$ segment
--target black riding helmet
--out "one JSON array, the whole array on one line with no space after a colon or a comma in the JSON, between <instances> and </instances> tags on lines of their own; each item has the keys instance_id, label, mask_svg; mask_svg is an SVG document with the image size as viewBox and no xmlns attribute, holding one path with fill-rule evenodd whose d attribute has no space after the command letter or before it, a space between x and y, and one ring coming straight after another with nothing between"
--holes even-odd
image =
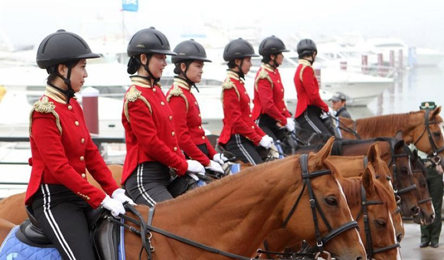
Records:
<instances>
[{"instance_id":1,"label":"black riding helmet","mask_svg":"<svg viewBox=\"0 0 444 260\"><path fill-rule=\"evenodd\" d=\"M239 76L243 78L245 76L244 75L241 69L243 63L243 59L246 57L259 57L260 55L255 54L254 49L250 43L245 40L241 38L230 41L224 48L223 56L224 60L229 62L234 60L237 59L242 59L242 63L238 66L239 70Z\"/></svg>"},{"instance_id":2,"label":"black riding helmet","mask_svg":"<svg viewBox=\"0 0 444 260\"><path fill-rule=\"evenodd\" d=\"M305 57L303 56L311 55L316 52L317 54L317 48L315 42L310 39L303 39L298 43L297 48L297 52L300 58Z\"/></svg>"},{"instance_id":3,"label":"black riding helmet","mask_svg":"<svg viewBox=\"0 0 444 260\"><path fill-rule=\"evenodd\" d=\"M194 86L198 92L199 92L194 82L189 79L186 74L190 64L194 61L212 62L208 58L207 60L206 52L203 46L199 43L191 39L192 40L187 40L180 43L173 49L176 54L177 55L172 57L172 62L176 65L174 72L179 75L181 73L183 74L186 80L190 86ZM186 66L185 71L182 71L180 66L183 62Z\"/></svg>"},{"instance_id":4,"label":"black riding helmet","mask_svg":"<svg viewBox=\"0 0 444 260\"><path fill-rule=\"evenodd\" d=\"M148 68L149 61L152 55L153 54L176 55L176 53L171 50L169 42L165 35L161 32L152 27L140 30L135 34L133 36L128 44L127 53L130 58L127 68L127 72L130 74L134 74L141 65L142 65L151 77L155 79L155 83L160 79L154 77ZM143 65L140 61L140 55L145 53L148 57L148 63Z\"/></svg>"},{"instance_id":5,"label":"black riding helmet","mask_svg":"<svg viewBox=\"0 0 444 260\"><path fill-rule=\"evenodd\" d=\"M273 35L269 37L268 37L263 40L262 41L259 46L259 54L263 56L262 62L267 63L271 60L270 55L273 54L278 54L284 52L289 52L289 51L285 46L281 39ZM276 61L275 62L276 56L273 60L274 64L274 68L279 66Z\"/></svg>"},{"instance_id":6,"label":"black riding helmet","mask_svg":"<svg viewBox=\"0 0 444 260\"><path fill-rule=\"evenodd\" d=\"M68 88L67 92L55 86L50 82L48 80L48 85L52 86L67 96L67 102L69 103L70 98L75 94L71 86L70 77L72 68L79 60L84 59L99 58L100 55L93 53L86 42L78 35L61 29L56 32L47 36L40 44L37 53L36 62L39 67L47 70L48 74L53 74L63 79ZM66 79L58 73L57 66L60 64L65 64L68 68L68 75Z\"/></svg>"}]
</instances>

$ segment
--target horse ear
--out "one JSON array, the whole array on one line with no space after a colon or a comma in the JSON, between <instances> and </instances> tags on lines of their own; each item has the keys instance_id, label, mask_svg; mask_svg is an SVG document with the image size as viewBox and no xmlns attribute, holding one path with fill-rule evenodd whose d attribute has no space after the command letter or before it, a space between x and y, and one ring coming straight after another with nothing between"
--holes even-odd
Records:
<instances>
[{"instance_id":1,"label":"horse ear","mask_svg":"<svg viewBox=\"0 0 444 260\"><path fill-rule=\"evenodd\" d=\"M402 130L399 130L395 135L395 139L398 140L403 140L403 137Z\"/></svg>"},{"instance_id":2,"label":"horse ear","mask_svg":"<svg viewBox=\"0 0 444 260\"><path fill-rule=\"evenodd\" d=\"M400 140L396 142L394 146L394 150L397 151L400 149L402 149L404 146L405 145L404 140Z\"/></svg>"},{"instance_id":3,"label":"horse ear","mask_svg":"<svg viewBox=\"0 0 444 260\"><path fill-rule=\"evenodd\" d=\"M412 151L412 155L411 157L412 159L410 160L416 162L418 159L419 158L417 149L415 149Z\"/></svg>"},{"instance_id":4,"label":"horse ear","mask_svg":"<svg viewBox=\"0 0 444 260\"><path fill-rule=\"evenodd\" d=\"M436 108L432 111L431 115L431 119L440 114L441 110L441 106L440 106Z\"/></svg>"},{"instance_id":5,"label":"horse ear","mask_svg":"<svg viewBox=\"0 0 444 260\"><path fill-rule=\"evenodd\" d=\"M365 169L363 174L361 178L362 182L363 185L365 190L368 195L372 195L373 194L375 189L374 186L374 175L370 167L368 165Z\"/></svg>"},{"instance_id":6,"label":"horse ear","mask_svg":"<svg viewBox=\"0 0 444 260\"><path fill-rule=\"evenodd\" d=\"M378 157L380 157L380 153L379 142L374 142L376 143L372 144L368 150L367 155L368 160L370 163L375 162Z\"/></svg>"},{"instance_id":7,"label":"horse ear","mask_svg":"<svg viewBox=\"0 0 444 260\"><path fill-rule=\"evenodd\" d=\"M318 160L316 163L317 164L322 164L325 159L329 156L330 156L333 145L335 139L333 136L328 139L328 140L319 152L318 152L312 156Z\"/></svg>"}]
</instances>

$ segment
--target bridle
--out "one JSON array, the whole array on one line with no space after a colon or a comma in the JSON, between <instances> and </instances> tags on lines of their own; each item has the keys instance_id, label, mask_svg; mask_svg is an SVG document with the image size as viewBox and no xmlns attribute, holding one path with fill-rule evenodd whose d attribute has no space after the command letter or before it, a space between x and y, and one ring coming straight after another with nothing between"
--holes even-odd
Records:
<instances>
[{"instance_id":1,"label":"bridle","mask_svg":"<svg viewBox=\"0 0 444 260\"><path fill-rule=\"evenodd\" d=\"M323 253L323 246L327 243L332 239L342 233L348 230L359 227L356 221L351 221L333 230L331 226L325 216L314 194L310 179L332 173L329 169L308 173L308 154L302 154L300 157L301 172L303 181L303 187L296 201L284 221L282 227L285 229L287 225L295 211L302 196L306 188L308 192L310 205L315 229L316 241L316 247L319 252ZM318 211L324 223L327 227L330 233L323 237L322 237L320 233L318 221L317 213Z\"/></svg>"},{"instance_id":2,"label":"bridle","mask_svg":"<svg viewBox=\"0 0 444 260\"><path fill-rule=\"evenodd\" d=\"M369 220L368 211L368 206L373 205L383 205L383 201L367 201L366 197L366 193L365 189L363 185L361 185L361 208L356 218L356 221L358 221L362 215L363 219L366 239L366 247L367 257L368 259L372 259L374 255L383 252L399 247L400 245L401 244L397 243L384 247L376 249L373 248L373 244L372 240Z\"/></svg>"},{"instance_id":3,"label":"bridle","mask_svg":"<svg viewBox=\"0 0 444 260\"><path fill-rule=\"evenodd\" d=\"M438 164L441 162L441 158L437 155L441 152L444 151L444 146L439 148L436 145L433 139L433 137L430 129L430 125L433 124L439 124L439 122L435 121L429 121L429 116L430 110L425 110L425 126L424 130L418 138L413 144L416 146L416 145L421 139L424 135L427 130L428 136L428 138L433 152L431 152L428 156L433 163Z\"/></svg>"}]
</instances>

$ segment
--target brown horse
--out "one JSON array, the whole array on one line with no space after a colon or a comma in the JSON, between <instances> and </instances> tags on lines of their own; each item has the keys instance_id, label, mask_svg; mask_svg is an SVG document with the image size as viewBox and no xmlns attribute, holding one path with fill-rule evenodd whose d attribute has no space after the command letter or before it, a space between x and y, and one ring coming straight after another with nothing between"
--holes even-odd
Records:
<instances>
[{"instance_id":1,"label":"brown horse","mask_svg":"<svg viewBox=\"0 0 444 260\"><path fill-rule=\"evenodd\" d=\"M284 223L291 236L300 239L306 238L312 240L316 239L313 219L307 216L311 216L310 195L303 191L304 183L309 183L319 208L318 216L322 210L327 224L320 220L316 228L320 235L325 236L330 232L328 225L333 229L342 227L343 231L328 243L326 243L324 248L340 259L365 259L365 250L354 224L344 196L336 179L335 171L330 172L324 163L330 153L333 140L329 141L319 153L309 155L307 167L309 173L302 174L300 156L295 156L249 168L235 175L229 176L174 199L157 204L152 222L152 226L172 233L176 235L217 249L245 257L237 259L248 259L253 256L260 244L268 234L282 227ZM151 244L154 249L153 259L226 259L228 257L186 244L157 233L152 232ZM141 246L140 236L125 229L125 249L128 259L138 259ZM141 205L136 207L147 222L148 207ZM142 258L147 258L146 252L142 252ZM296 203L298 196L301 200Z\"/></svg>"},{"instance_id":2,"label":"brown horse","mask_svg":"<svg viewBox=\"0 0 444 260\"><path fill-rule=\"evenodd\" d=\"M438 107L431 111L423 110L401 114L395 114L359 119L355 121L353 120L341 117L339 119L339 124L341 131L343 137L349 139L357 139L356 135L352 133L357 133L362 139L366 139L378 137L392 137L401 129L404 141L408 144L412 143L421 151L429 155L435 162L439 162L443 169L444 167L444 141L442 129L442 124L443 120L439 115L442 107Z\"/></svg>"},{"instance_id":3,"label":"brown horse","mask_svg":"<svg viewBox=\"0 0 444 260\"><path fill-rule=\"evenodd\" d=\"M400 259L400 254L397 242L395 236L395 222L392 217L391 213L395 211L397 207L392 191L387 190L380 182L375 180L375 174L383 174L372 168L376 161L379 157L373 145L369 152L369 163L364 168L361 157L360 167L357 167L353 170L362 173L362 177L338 178L344 192L353 215L358 221L360 228L360 236L366 246L368 256L375 259ZM275 252L283 251L285 247L291 246L295 244L299 241L290 236L286 230L282 229L273 233L266 239L268 250ZM338 157L334 160L327 159L326 163L342 174L349 169L348 158L342 157ZM271 258L272 254L262 254L260 258ZM398 218L398 226L402 220ZM367 212L365 217L362 215ZM388 171L387 166L385 171Z\"/></svg>"}]
</instances>

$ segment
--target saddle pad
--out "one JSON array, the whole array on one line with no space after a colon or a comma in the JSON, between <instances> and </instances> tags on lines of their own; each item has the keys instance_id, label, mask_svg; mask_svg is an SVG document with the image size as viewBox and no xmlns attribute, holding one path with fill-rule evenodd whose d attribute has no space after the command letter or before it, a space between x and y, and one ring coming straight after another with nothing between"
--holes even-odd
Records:
<instances>
[{"instance_id":1,"label":"saddle pad","mask_svg":"<svg viewBox=\"0 0 444 260\"><path fill-rule=\"evenodd\" d=\"M15 226L10 232L3 242L0 248L0 260L43 260L41 259L49 260L62 260L61 256L55 248L43 248L30 246L21 242L16 236L16 232L19 226Z\"/></svg>"}]
</instances>

